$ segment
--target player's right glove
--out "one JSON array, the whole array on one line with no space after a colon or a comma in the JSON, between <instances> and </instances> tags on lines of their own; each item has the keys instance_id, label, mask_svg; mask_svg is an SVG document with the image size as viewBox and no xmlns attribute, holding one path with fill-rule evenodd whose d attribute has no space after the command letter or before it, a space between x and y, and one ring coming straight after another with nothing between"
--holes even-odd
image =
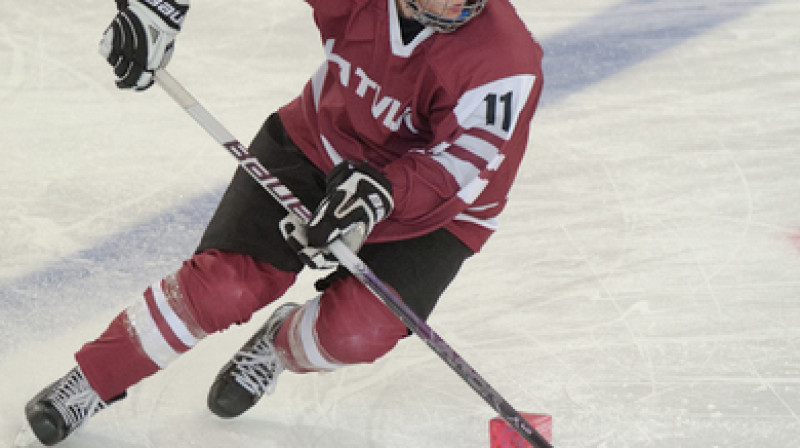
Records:
<instances>
[{"instance_id":1,"label":"player's right glove","mask_svg":"<svg viewBox=\"0 0 800 448\"><path fill-rule=\"evenodd\" d=\"M366 163L356 164L346 161L334 167L328 175L327 182L326 195L313 214L308 224L307 235L309 245L313 247L325 247L338 237L349 246L360 248L377 223L386 218L393 210L392 186L389 180L379 171Z\"/></svg>"},{"instance_id":2,"label":"player's right glove","mask_svg":"<svg viewBox=\"0 0 800 448\"><path fill-rule=\"evenodd\" d=\"M331 269L338 266L338 262L335 257L325 248L310 247L307 238L307 224L303 223L299 217L293 213L289 213L279 224L280 230L284 238L288 244L297 254L300 259L305 265L314 269Z\"/></svg>"},{"instance_id":3,"label":"player's right glove","mask_svg":"<svg viewBox=\"0 0 800 448\"><path fill-rule=\"evenodd\" d=\"M116 0L118 13L104 33L99 46L99 51L112 67L117 78L116 85L124 89L145 90L154 83L153 74L155 70L166 67L171 57L175 38L180 30L185 16L189 8L190 0Z\"/></svg>"},{"instance_id":4,"label":"player's right glove","mask_svg":"<svg viewBox=\"0 0 800 448\"><path fill-rule=\"evenodd\" d=\"M386 218L393 211L392 187L390 181L379 171L364 163L356 164L344 162L335 167L328 175L326 193L307 225L291 214L281 221L280 226L283 236L305 264L316 269L334 267L338 263L334 256L326 249L333 240L339 239L354 252L358 252L376 224Z\"/></svg>"}]
</instances>

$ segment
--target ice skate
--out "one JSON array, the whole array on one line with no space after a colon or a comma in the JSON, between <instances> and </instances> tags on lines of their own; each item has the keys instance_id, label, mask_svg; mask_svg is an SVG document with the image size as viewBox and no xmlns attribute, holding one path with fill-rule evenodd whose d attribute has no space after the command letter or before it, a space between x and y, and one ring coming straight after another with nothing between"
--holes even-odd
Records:
<instances>
[{"instance_id":1,"label":"ice skate","mask_svg":"<svg viewBox=\"0 0 800 448\"><path fill-rule=\"evenodd\" d=\"M42 444L49 446L59 443L88 420L92 416L112 403L124 397L125 393L105 403L91 387L80 368L76 366L67 374L44 389L27 403L25 410L27 420L33 433Z\"/></svg>"},{"instance_id":2,"label":"ice skate","mask_svg":"<svg viewBox=\"0 0 800 448\"><path fill-rule=\"evenodd\" d=\"M286 319L299 305L292 303L288 303L279 307L255 335L243 345L240 349L218 374L209 391L208 400L208 407L216 415L223 418L230 418L239 416L257 403L262 396L270 394L275 390L278 376L284 369L276 353L273 341L281 325Z\"/></svg>"}]
</instances>

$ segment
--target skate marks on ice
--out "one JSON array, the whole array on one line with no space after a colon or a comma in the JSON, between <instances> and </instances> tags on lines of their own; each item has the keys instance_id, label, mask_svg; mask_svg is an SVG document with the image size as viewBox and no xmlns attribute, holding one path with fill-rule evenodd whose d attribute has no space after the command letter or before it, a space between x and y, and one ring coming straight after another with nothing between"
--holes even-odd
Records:
<instances>
[{"instance_id":1,"label":"skate marks on ice","mask_svg":"<svg viewBox=\"0 0 800 448\"><path fill-rule=\"evenodd\" d=\"M378 439L368 437L362 432L328 425L299 423L282 419L270 418L276 412L258 412L231 420L224 420L214 416L204 408L202 403L193 403L194 410L187 410L180 405L160 404L144 399L134 403L128 402L125 406L109 407L73 432L69 437L56 446L63 448L139 448L196 446L207 447L243 447L280 448L306 446L335 447L371 447L382 446ZM13 448L43 448L26 423L18 433L12 444ZM143 390L138 392L144 396L152 396L152 391Z\"/></svg>"},{"instance_id":2,"label":"skate marks on ice","mask_svg":"<svg viewBox=\"0 0 800 448\"><path fill-rule=\"evenodd\" d=\"M610 159L570 152L579 136L574 130L558 149L566 149L554 163L555 193L531 208L509 207L490 251L508 251L508 265L494 278L481 271L474 281L508 288L494 292L507 315L538 314L516 320L494 315L488 324L482 315L499 306L483 297L470 297L470 278L460 278L432 324L494 384L520 409L554 412L556 440L575 447L657 447L708 448L722 441L755 440L770 448L798 446L798 407L796 346L780 342L797 338L796 325L796 275L777 278L775 265L763 250L767 232L753 234L780 220L753 215L707 213L719 200L687 201L681 187L692 182L710 196L715 190L699 180L712 175L733 186L729 166L741 166L749 197L741 198L741 188L726 189L730 201L754 201L764 209L791 188L780 192L754 180L754 171L765 165L764 153L728 151L731 163L727 167L698 151L695 159L649 147L630 152L609 136L618 130L645 147L646 137L659 132L656 119L631 130L613 123L593 129L592 148ZM352 396L291 395L292 388L341 388L358 374L283 383L267 407L234 422L215 421L206 411L202 396L217 368L253 328L248 327L229 347L189 354L190 359L213 359L211 371L181 362L174 366L176 376L149 380L123 403L105 410L60 446L88 448L166 446L351 447L456 446L434 442L420 418L439 421L452 438L469 431L473 441L458 446L479 446L484 429L464 424L490 417L482 405L444 369L438 387L426 389L431 397L444 397L448 404L425 401L421 410L409 405L405 414L380 414L389 406L400 409L407 397L401 387L386 385L393 374L378 369L375 378L356 378L365 393L351 390ZM186 208L172 209L163 221L141 225L144 230L114 235L109 241L17 281L0 291L3 318L1 354L30 337L57 340L63 353L43 351L14 362L29 370L43 359L58 359L61 369L48 362L44 373L30 372L7 387L26 390L4 394L3 439L12 441L25 399L68 367L68 353L107 323L106 316L80 335L63 331L83 323L85 307L117 309L130 300L115 293L113 285L138 295L140 287L170 269L197 237L181 238L206 218L190 213L196 203L189 199ZM677 45L693 36L677 27L647 36L645 22L658 20L658 14L645 14L647 7L697 6L687 23L735 9L742 13L760 2L622 1L614 11L628 14L628 22L602 15L624 29L613 41L602 38L609 26L581 24L557 38L543 38L550 55L543 113L562 108L567 97L628 67L627 80L651 49L670 50L661 40ZM531 220L559 225L566 206L572 200L586 208L582 222L564 224L552 239L571 243L549 246ZM619 190L629 195L575 194L570 188L603 169ZM608 105L604 96L590 96L580 108L574 105L559 115L579 127ZM415 388L428 379L415 373L439 362L422 347L419 364L403 365L403 350L390 357L392 367L409 368L408 376L419 380L399 384ZM636 103L644 94L636 83L617 97L616 112L641 106L643 115L652 102ZM605 245L597 244L594 226L622 208L625 229L608 228ZM687 133L738 132L743 122L710 124L700 119L697 127L688 126ZM651 88L667 97L686 88L671 84L674 71L645 72L665 83ZM459 320L499 330L480 343L470 331L454 332ZM515 192L538 191L538 180L523 173ZM353 409L362 407L380 416L348 423ZM739 78L720 87L719 96L737 96ZM775 150L773 178L780 182L785 162ZM542 341L531 349L508 335L519 326L522 341ZM491 368L491 362L507 365L531 367L531 372ZM166 390L197 374L181 394ZM531 166L557 156L532 152ZM769 28L728 31L758 37ZM534 122L534 136L540 136L551 123ZM471 314L458 308L466 301L481 305ZM724 245L743 244L745 218L748 238L740 252ZM709 59L720 57L714 43L705 48ZM530 268L535 274L521 282L517 271ZM309 421L309 416L327 413L327 421ZM76 298L89 292L91 297L75 307ZM698 62L680 69L703 71ZM692 112L698 104L687 100L685 112ZM519 244L535 234L536 244ZM7 308L6 298L22 297ZM23 375L10 368L8 378ZM665 116L681 126L687 122Z\"/></svg>"},{"instance_id":3,"label":"skate marks on ice","mask_svg":"<svg viewBox=\"0 0 800 448\"><path fill-rule=\"evenodd\" d=\"M367 438L357 433L341 429L291 425L261 420L245 419L227 427L218 421L199 429L195 416L184 425L172 418L169 425L141 430L134 432L130 428L112 435L95 432L88 426L79 428L68 438L56 446L63 448L147 448L169 446L173 447L190 446L217 447L248 446L266 448L283 448L297 446L307 446L309 435L318 434L315 438L321 446L347 447L352 446L380 446L376 440ZM23 425L12 444L12 448L41 448L45 447L35 436L28 425ZM335 445L329 445L324 441L335 441ZM292 434L305 434L301 438ZM205 436L198 437L198 431Z\"/></svg>"}]
</instances>

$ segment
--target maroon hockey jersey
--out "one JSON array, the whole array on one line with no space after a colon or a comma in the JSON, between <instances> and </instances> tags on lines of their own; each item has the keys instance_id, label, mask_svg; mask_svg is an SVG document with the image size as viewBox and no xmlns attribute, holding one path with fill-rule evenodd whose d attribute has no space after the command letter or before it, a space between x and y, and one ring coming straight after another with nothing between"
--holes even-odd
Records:
<instances>
[{"instance_id":1,"label":"maroon hockey jersey","mask_svg":"<svg viewBox=\"0 0 800 448\"><path fill-rule=\"evenodd\" d=\"M541 49L507 0L490 0L482 13L454 33L438 33L426 28L407 44L403 43L395 0L306 0L312 7L327 58L296 99L279 110L281 119L290 136L313 163L326 172L341 160L364 161L383 171L393 185L395 211L375 228L368 242L390 241L419 236L443 226L477 252L495 229L528 142L529 127L542 89Z\"/></svg>"}]
</instances>

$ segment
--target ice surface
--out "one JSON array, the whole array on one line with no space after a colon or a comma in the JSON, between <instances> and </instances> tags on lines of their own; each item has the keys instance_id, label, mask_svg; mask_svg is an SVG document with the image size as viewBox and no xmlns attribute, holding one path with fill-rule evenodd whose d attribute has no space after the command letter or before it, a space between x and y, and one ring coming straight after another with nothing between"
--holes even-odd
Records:
<instances>
[{"instance_id":1,"label":"ice surface","mask_svg":"<svg viewBox=\"0 0 800 448\"><path fill-rule=\"evenodd\" d=\"M556 447L706 448L744 446L787 448L800 446L800 200L800 27L800 3L794 0L645 0L618 2L606 0L516 0L517 9L546 48L546 94L533 126L530 148L499 231L450 288L429 323L519 411L552 414ZM118 91L96 45L114 10L113 2L42 0L0 3L0 320L0 438L8 447L17 435L26 400L72 366L72 353L151 283L172 270L190 253L236 163L156 88L141 94ZM283 375L277 393L239 420L221 421L205 410L205 392L218 368L270 311L270 307L248 324L208 339L163 372L133 388L129 398L101 413L62 446L83 447L481 447L488 446L488 422L494 413L422 343L412 337L377 363L324 375ZM243 0L233 6L195 1L170 69L241 141L248 141L268 113L294 96L323 57L308 9L301 1ZM312 277L304 277L287 299L302 301L310 297Z\"/></svg>"}]
</instances>

